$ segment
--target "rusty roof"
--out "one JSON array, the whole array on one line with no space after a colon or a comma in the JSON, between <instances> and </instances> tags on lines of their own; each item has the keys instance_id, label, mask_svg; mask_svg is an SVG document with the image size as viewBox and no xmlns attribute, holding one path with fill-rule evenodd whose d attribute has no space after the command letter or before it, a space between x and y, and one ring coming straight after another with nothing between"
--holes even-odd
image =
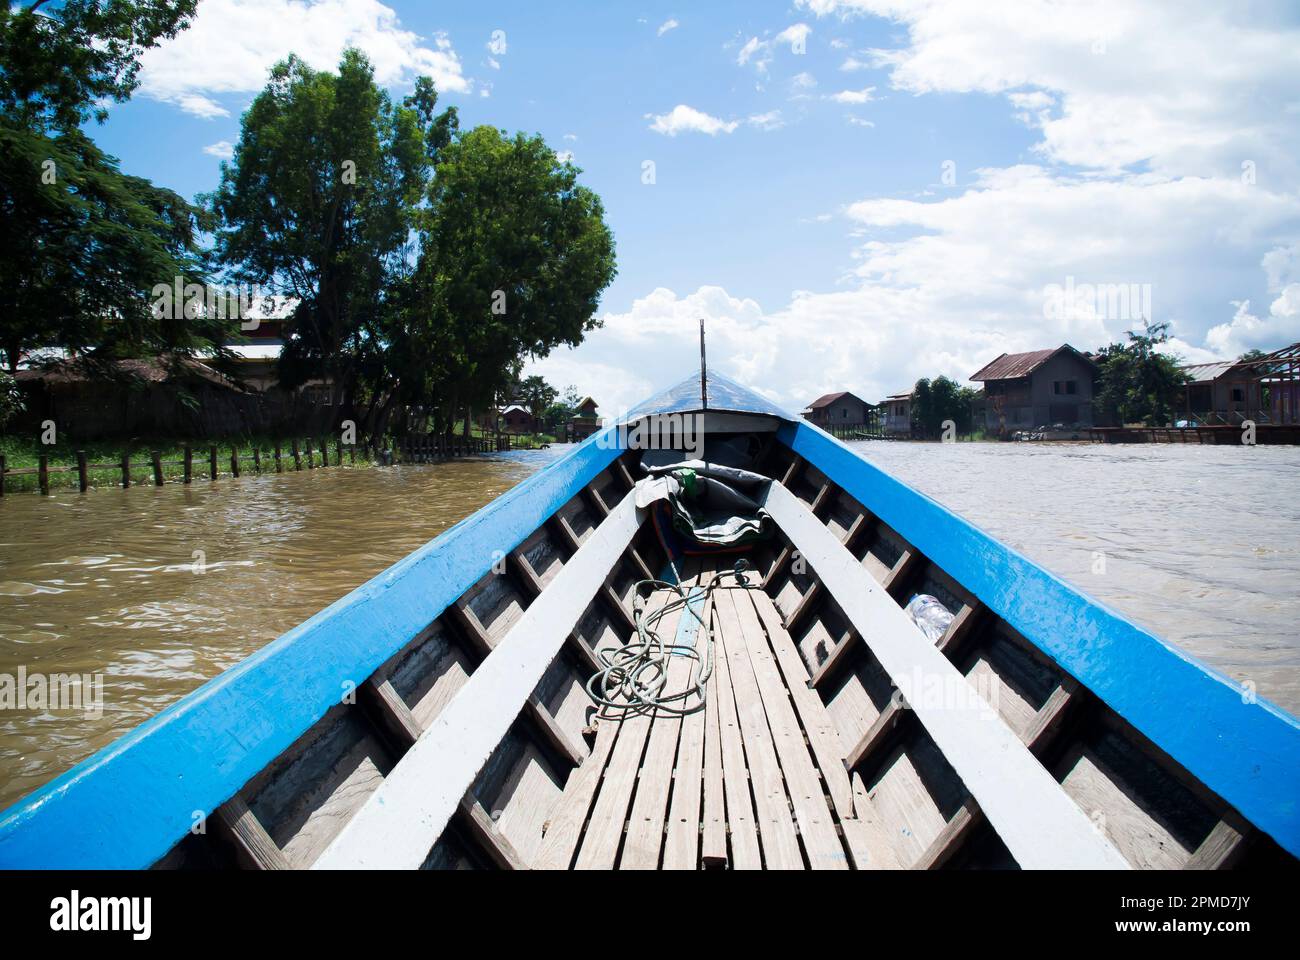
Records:
<instances>
[{"instance_id":1,"label":"rusty roof","mask_svg":"<svg viewBox=\"0 0 1300 960\"><path fill-rule=\"evenodd\" d=\"M1033 371L1062 350L1069 350L1091 365L1096 366L1091 359L1068 344L1064 344L1060 347L1015 354L1004 353L969 378L973 382L1022 378L1030 375Z\"/></svg>"},{"instance_id":2,"label":"rusty roof","mask_svg":"<svg viewBox=\"0 0 1300 960\"><path fill-rule=\"evenodd\" d=\"M842 398L846 397L850 397L867 406L871 405L847 390L823 395L810 403L806 409L820 409L838 401Z\"/></svg>"}]
</instances>

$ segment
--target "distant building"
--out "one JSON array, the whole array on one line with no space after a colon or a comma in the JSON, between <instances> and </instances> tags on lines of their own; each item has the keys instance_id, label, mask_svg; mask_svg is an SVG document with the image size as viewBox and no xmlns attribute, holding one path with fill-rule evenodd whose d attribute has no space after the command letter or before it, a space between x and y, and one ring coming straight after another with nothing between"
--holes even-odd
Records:
<instances>
[{"instance_id":1,"label":"distant building","mask_svg":"<svg viewBox=\"0 0 1300 960\"><path fill-rule=\"evenodd\" d=\"M537 420L528 409L521 405L513 404L502 409L497 417L497 428L505 432L518 434L539 432Z\"/></svg>"},{"instance_id":2,"label":"distant building","mask_svg":"<svg viewBox=\"0 0 1300 960\"><path fill-rule=\"evenodd\" d=\"M1092 359L1066 343L1058 348L1014 354L1003 354L970 377L973 382L983 382L985 397L985 428L999 434L1041 426L1060 424L1067 427L1092 427L1094 389L1098 368Z\"/></svg>"},{"instance_id":3,"label":"distant building","mask_svg":"<svg viewBox=\"0 0 1300 960\"><path fill-rule=\"evenodd\" d=\"M868 412L873 406L850 392L844 391L824 395L812 402L801 414L804 418L823 428L850 426L864 426L868 421Z\"/></svg>"},{"instance_id":4,"label":"distant building","mask_svg":"<svg viewBox=\"0 0 1300 960\"><path fill-rule=\"evenodd\" d=\"M1246 419L1256 419L1263 408L1263 384L1251 365L1230 361L1187 365L1180 368L1189 376L1184 395L1184 413L1187 419L1206 424L1223 423L1236 424Z\"/></svg>"},{"instance_id":5,"label":"distant building","mask_svg":"<svg viewBox=\"0 0 1300 960\"><path fill-rule=\"evenodd\" d=\"M886 433L910 435L912 431L911 416L913 391L887 396L880 405L885 410L884 427Z\"/></svg>"},{"instance_id":6,"label":"distant building","mask_svg":"<svg viewBox=\"0 0 1300 960\"><path fill-rule=\"evenodd\" d=\"M589 396L583 398L576 407L576 411L566 427L566 432L571 441L578 442L585 439L598 431L602 425L597 412L598 407L595 401Z\"/></svg>"}]
</instances>

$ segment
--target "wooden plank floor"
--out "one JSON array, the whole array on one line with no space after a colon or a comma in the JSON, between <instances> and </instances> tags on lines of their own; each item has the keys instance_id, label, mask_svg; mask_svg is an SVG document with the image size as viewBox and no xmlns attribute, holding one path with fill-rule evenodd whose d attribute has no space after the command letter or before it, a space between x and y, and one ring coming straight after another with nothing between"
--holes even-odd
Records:
<instances>
[{"instance_id":1,"label":"wooden plank floor","mask_svg":"<svg viewBox=\"0 0 1300 960\"><path fill-rule=\"evenodd\" d=\"M684 718L669 714L598 718L593 753L571 775L550 813L541 850L530 866L540 869L691 869L729 867L736 869L848 869L864 860L856 853L858 827L842 763L844 751L821 701L788 688L787 679L806 680L806 673L788 671L793 647L767 597L757 589L740 590L728 584L714 591L704 615L714 629L713 671L707 686L707 708ZM698 667L688 657L676 657L670 666L668 692L684 689ZM661 635L670 642L686 614L673 614L661 624ZM684 584L707 584L713 571L696 568ZM701 631L695 636L696 649L703 651L708 637ZM673 595L667 591L651 599L650 607ZM828 777L822 762L833 762Z\"/></svg>"}]
</instances>

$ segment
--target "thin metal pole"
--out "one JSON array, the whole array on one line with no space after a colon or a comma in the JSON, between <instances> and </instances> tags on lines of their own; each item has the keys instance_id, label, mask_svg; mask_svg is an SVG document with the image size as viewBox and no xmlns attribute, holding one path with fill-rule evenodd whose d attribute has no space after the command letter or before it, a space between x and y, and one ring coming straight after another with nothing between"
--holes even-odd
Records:
<instances>
[{"instance_id":1,"label":"thin metal pole","mask_svg":"<svg viewBox=\"0 0 1300 960\"><path fill-rule=\"evenodd\" d=\"M699 321L700 333L700 345L701 367L700 379L701 387L701 398L702 410L707 410L708 401L707 392L707 375L705 341L705 323L702 317Z\"/></svg>"}]
</instances>

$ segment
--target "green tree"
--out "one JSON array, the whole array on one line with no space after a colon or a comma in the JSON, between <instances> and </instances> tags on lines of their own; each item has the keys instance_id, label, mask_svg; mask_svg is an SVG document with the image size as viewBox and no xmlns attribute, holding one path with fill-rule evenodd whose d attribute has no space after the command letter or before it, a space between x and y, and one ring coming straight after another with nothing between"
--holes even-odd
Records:
<instances>
[{"instance_id":1,"label":"green tree","mask_svg":"<svg viewBox=\"0 0 1300 960\"><path fill-rule=\"evenodd\" d=\"M540 418L545 410L553 404L559 395L558 391L544 380L543 376L533 375L521 381L515 394L523 405L527 407L534 418Z\"/></svg>"},{"instance_id":2,"label":"green tree","mask_svg":"<svg viewBox=\"0 0 1300 960\"><path fill-rule=\"evenodd\" d=\"M559 436L563 434L565 424L576 414L578 405L582 398L574 385L567 386L563 393L543 411L542 417L546 430L553 435Z\"/></svg>"},{"instance_id":3,"label":"green tree","mask_svg":"<svg viewBox=\"0 0 1300 960\"><path fill-rule=\"evenodd\" d=\"M419 106L396 106L374 82L371 64L362 52L351 48L344 53L337 73L313 70L294 55L273 67L268 85L242 117L240 138L231 161L222 165L221 183L209 200L222 223L215 245L232 278L265 287L297 300L279 366L280 381L291 388L318 377L333 382L335 400L352 409L363 390L373 399L394 385L385 358L389 347L387 314L397 306L388 299L401 290L413 214L427 176L429 158L421 125L423 108L437 99L430 85L418 88L425 99Z\"/></svg>"},{"instance_id":4,"label":"green tree","mask_svg":"<svg viewBox=\"0 0 1300 960\"><path fill-rule=\"evenodd\" d=\"M138 83L139 53L188 26L196 0L66 0L60 3L4 4L0 9L0 216L5 224L0 239L0 346L6 366L13 370L24 353L36 347L64 346L88 361L176 349L186 350L208 345L214 333L206 316L189 321L182 315L154 315L150 292L158 283L203 282L204 266L197 239L203 227L201 212L174 193L120 172L116 160L100 151L79 127L92 116L104 119L103 100L125 101Z\"/></svg>"},{"instance_id":5,"label":"green tree","mask_svg":"<svg viewBox=\"0 0 1300 960\"><path fill-rule=\"evenodd\" d=\"M199 0L63 0L57 4L39 0L27 4L5 2L0 11L0 111L16 125L36 130L55 129L71 130L92 117L102 122L107 115L103 100L125 101L138 85L139 55L188 26Z\"/></svg>"},{"instance_id":6,"label":"green tree","mask_svg":"<svg viewBox=\"0 0 1300 960\"><path fill-rule=\"evenodd\" d=\"M1188 376L1179 366L1179 358L1156 349L1168 340L1169 323L1147 324L1143 333L1128 332L1127 343L1114 343L1101 350L1098 359L1100 370L1096 401L1106 417L1119 424L1142 422L1148 426L1164 426L1171 422Z\"/></svg>"},{"instance_id":7,"label":"green tree","mask_svg":"<svg viewBox=\"0 0 1300 960\"><path fill-rule=\"evenodd\" d=\"M462 410L466 432L474 409L484 410L515 374L523 357L542 357L561 344L577 345L585 333L599 326L595 313L600 293L615 277L614 242L597 195L577 183L578 168L560 162L541 137L508 136L493 127L482 126L456 136L439 154L426 208L421 213L421 249L407 329L419 331L427 339L419 353L439 355L447 382L441 385L452 409Z\"/></svg>"},{"instance_id":8,"label":"green tree","mask_svg":"<svg viewBox=\"0 0 1300 960\"><path fill-rule=\"evenodd\" d=\"M971 404L975 394L974 390L963 387L944 375L932 380L922 378L915 385L912 402L912 423L917 433L923 437L933 439L942 437L945 421L953 421L957 434L970 434L972 424Z\"/></svg>"},{"instance_id":9,"label":"green tree","mask_svg":"<svg viewBox=\"0 0 1300 960\"><path fill-rule=\"evenodd\" d=\"M25 404L21 393L12 375L4 370L0 370L0 429L20 412L24 409Z\"/></svg>"},{"instance_id":10,"label":"green tree","mask_svg":"<svg viewBox=\"0 0 1300 960\"><path fill-rule=\"evenodd\" d=\"M0 123L0 218L5 226L0 238L0 340L6 364L12 371L23 354L37 347L62 346L90 361L174 350L193 351L222 338L215 318L186 318L179 310L158 314L151 293L155 285L204 281L206 265L197 241L205 222L202 211L171 191L121 173L114 158L104 155L81 130L68 130L53 137Z\"/></svg>"}]
</instances>

